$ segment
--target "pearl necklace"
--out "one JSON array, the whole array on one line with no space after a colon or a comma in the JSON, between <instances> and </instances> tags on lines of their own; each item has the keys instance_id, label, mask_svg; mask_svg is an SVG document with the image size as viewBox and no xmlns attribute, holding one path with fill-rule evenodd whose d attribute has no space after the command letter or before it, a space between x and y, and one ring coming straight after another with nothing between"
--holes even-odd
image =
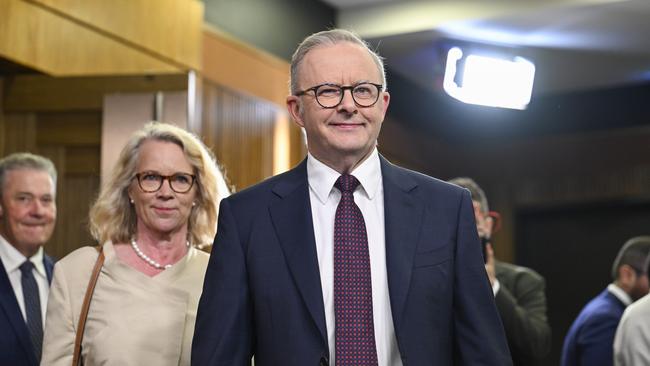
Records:
<instances>
[{"instance_id":1,"label":"pearl necklace","mask_svg":"<svg viewBox=\"0 0 650 366\"><path fill-rule=\"evenodd\" d=\"M139 257L148 264L157 269L164 270L169 268L173 266L170 264L163 265L155 261L144 253L141 250L138 246L135 240L136 239L131 239L131 245L133 249L138 256ZM188 242L187 240L186 245L189 249L190 246L189 241Z\"/></svg>"}]
</instances>

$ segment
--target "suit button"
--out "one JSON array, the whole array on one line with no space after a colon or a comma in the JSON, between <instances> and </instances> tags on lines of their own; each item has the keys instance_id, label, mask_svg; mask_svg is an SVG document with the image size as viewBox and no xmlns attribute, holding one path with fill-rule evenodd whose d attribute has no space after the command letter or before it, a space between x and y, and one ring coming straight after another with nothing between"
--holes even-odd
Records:
<instances>
[{"instance_id":1,"label":"suit button","mask_svg":"<svg viewBox=\"0 0 650 366\"><path fill-rule=\"evenodd\" d=\"M329 364L328 359L325 357L321 357L319 364L319 366L328 366Z\"/></svg>"}]
</instances>

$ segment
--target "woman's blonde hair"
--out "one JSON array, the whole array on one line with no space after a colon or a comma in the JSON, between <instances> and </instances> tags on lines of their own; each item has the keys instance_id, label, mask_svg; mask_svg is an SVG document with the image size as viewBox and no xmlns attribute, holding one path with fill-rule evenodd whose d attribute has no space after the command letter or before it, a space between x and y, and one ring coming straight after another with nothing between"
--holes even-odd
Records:
<instances>
[{"instance_id":1,"label":"woman's blonde hair","mask_svg":"<svg viewBox=\"0 0 650 366\"><path fill-rule=\"evenodd\" d=\"M196 176L195 182L197 188L196 206L193 207L188 220L188 240L194 245L200 247L211 244L215 236L219 201L229 195L228 187L212 153L199 138L183 129L166 123L150 122L133 134L123 149L107 183L103 186L97 199L90 210L89 225L91 234L100 244L110 240L116 243L128 242L135 235L137 215L129 200L128 189L135 175L141 145L148 140L171 142L181 147Z\"/></svg>"}]
</instances>

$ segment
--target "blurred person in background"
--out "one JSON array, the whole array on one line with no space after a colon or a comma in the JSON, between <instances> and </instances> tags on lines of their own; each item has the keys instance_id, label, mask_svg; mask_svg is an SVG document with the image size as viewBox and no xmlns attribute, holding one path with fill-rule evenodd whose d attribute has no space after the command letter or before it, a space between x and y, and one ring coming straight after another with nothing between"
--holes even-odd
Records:
<instances>
[{"instance_id":1,"label":"blurred person in background","mask_svg":"<svg viewBox=\"0 0 650 366\"><path fill-rule=\"evenodd\" d=\"M646 295L626 308L617 329L614 341L614 366L623 366L650 365L650 295ZM644 266L646 275L650 267L650 256ZM650 242L650 236L645 236L638 239Z\"/></svg>"},{"instance_id":2,"label":"blurred person in background","mask_svg":"<svg viewBox=\"0 0 650 366\"><path fill-rule=\"evenodd\" d=\"M81 361L85 366L106 365L125 366L134 365L189 365L192 338L198 303L209 256L195 247L211 241L216 231L217 209L220 199L229 194L213 156L197 137L180 128L167 124L151 122L134 134L123 149L113 172L90 211L90 229L93 236L101 245L101 250L91 247L80 248L62 259L55 267L45 332L42 366L70 365L73 359L74 344L82 303L93 267L101 251L105 258L92 297L81 344Z\"/></svg>"},{"instance_id":3,"label":"blurred person in background","mask_svg":"<svg viewBox=\"0 0 650 366\"><path fill-rule=\"evenodd\" d=\"M485 265L492 287L498 311L503 323L514 366L540 365L545 356L551 351L551 331L547 316L547 309L544 278L532 269L496 260L491 242L492 236L497 226L497 216L490 212L486 195L479 185L472 178L462 177L451 179L449 182L468 189L472 198L476 223L479 236L484 246Z\"/></svg>"},{"instance_id":4,"label":"blurred person in background","mask_svg":"<svg viewBox=\"0 0 650 366\"><path fill-rule=\"evenodd\" d=\"M54 229L57 211L55 202L57 173L53 164L48 158L28 153L14 153L0 160L0 365L37 366L40 360L43 337L43 329L50 282L52 277L53 260L44 253L43 246L50 238Z\"/></svg>"},{"instance_id":5,"label":"blurred person in background","mask_svg":"<svg viewBox=\"0 0 650 366\"><path fill-rule=\"evenodd\" d=\"M648 293L648 277L645 266L650 250L650 237L640 236L628 240L619 251L612 268L612 273L613 282L604 290L584 307L570 328L565 338L561 359L561 366L608 366L613 365L613 346L616 330L625 308Z\"/></svg>"}]
</instances>

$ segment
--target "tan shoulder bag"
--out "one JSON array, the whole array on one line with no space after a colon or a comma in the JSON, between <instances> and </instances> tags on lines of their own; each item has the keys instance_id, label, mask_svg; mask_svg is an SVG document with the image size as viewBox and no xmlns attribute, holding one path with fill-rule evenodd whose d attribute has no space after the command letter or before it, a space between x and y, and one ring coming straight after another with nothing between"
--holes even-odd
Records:
<instances>
[{"instance_id":1,"label":"tan shoulder bag","mask_svg":"<svg viewBox=\"0 0 650 366\"><path fill-rule=\"evenodd\" d=\"M102 246L97 246L96 249L98 250L99 254L93 269L86 291L82 305L75 338L72 366L78 366L81 359L81 345L87 317L92 296L102 267L104 262L104 254Z\"/></svg>"}]
</instances>

